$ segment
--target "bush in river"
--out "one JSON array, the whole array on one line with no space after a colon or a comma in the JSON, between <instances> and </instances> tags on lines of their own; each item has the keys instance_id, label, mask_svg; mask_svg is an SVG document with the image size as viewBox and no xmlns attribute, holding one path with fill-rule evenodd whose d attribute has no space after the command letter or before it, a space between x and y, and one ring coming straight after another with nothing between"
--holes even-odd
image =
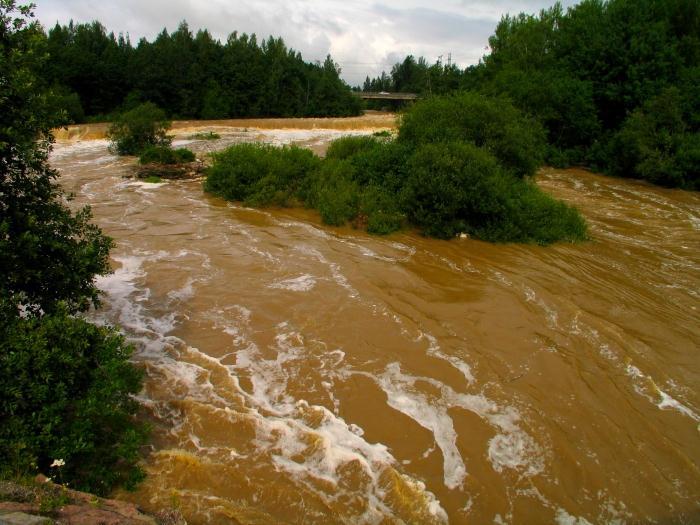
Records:
<instances>
[{"instance_id":1,"label":"bush in river","mask_svg":"<svg viewBox=\"0 0 700 525\"><path fill-rule=\"evenodd\" d=\"M184 148L172 149L166 146L162 146L148 145L142 152L139 158L140 164L148 164L153 163L170 165L191 162L195 161L195 155L191 150Z\"/></svg>"},{"instance_id":2,"label":"bush in river","mask_svg":"<svg viewBox=\"0 0 700 525\"><path fill-rule=\"evenodd\" d=\"M308 151L304 157L299 150L260 145L237 145L216 156L204 188L229 199L262 205L300 202L318 210L324 222L331 225L341 225L350 222L377 234L392 233L408 223L420 228L425 234L441 238L448 238L463 232L484 240L496 242L522 242L546 244L562 240L573 241L586 239L586 224L575 209L547 195L527 178L539 166L543 153L541 129L506 102L468 93L456 96L431 99L417 104L404 115L397 141L369 136L341 138L330 144L325 160L315 159Z\"/></svg>"},{"instance_id":3,"label":"bush in river","mask_svg":"<svg viewBox=\"0 0 700 525\"><path fill-rule=\"evenodd\" d=\"M145 476L138 466L139 450L146 438L147 428L142 424L135 424L134 417L138 406L131 396L140 392L142 372L127 361L133 351L116 332L71 316L61 309L40 318L21 319L6 311L0 314L0 327L4 336L0 343L0 456L4 458L0 471L3 477L39 471L51 476L58 472L50 464L58 457L65 462L60 473L62 482L69 482L73 488L105 495L116 485L132 487Z\"/></svg>"},{"instance_id":4,"label":"bush in river","mask_svg":"<svg viewBox=\"0 0 700 525\"><path fill-rule=\"evenodd\" d=\"M586 239L586 224L575 209L550 197L529 180L520 179L502 170L494 156L483 149L470 144L452 143L422 145L409 160L409 174L401 194L401 201L411 223L419 227L427 234L442 238L448 238L462 232L468 233L477 238L495 242L523 242L547 244L561 240L570 241Z\"/></svg>"},{"instance_id":5,"label":"bush in river","mask_svg":"<svg viewBox=\"0 0 700 525\"><path fill-rule=\"evenodd\" d=\"M192 135L189 138L193 140L216 140L222 138L218 133L211 131L206 132L199 132Z\"/></svg>"},{"instance_id":6,"label":"bush in river","mask_svg":"<svg viewBox=\"0 0 700 525\"><path fill-rule=\"evenodd\" d=\"M166 118L165 112L150 102L146 102L129 111L119 115L109 128L108 135L111 141L111 148L120 155L138 155L149 146L169 146L171 141L166 133L171 124Z\"/></svg>"},{"instance_id":7,"label":"bush in river","mask_svg":"<svg viewBox=\"0 0 700 525\"><path fill-rule=\"evenodd\" d=\"M311 151L293 146L280 148L262 144L236 144L221 152L213 155L214 164L207 170L207 178L204 186L205 190L229 200L240 201L257 206L273 205L282 206L290 206L299 202L299 193L309 173L316 169L320 161Z\"/></svg>"}]
</instances>

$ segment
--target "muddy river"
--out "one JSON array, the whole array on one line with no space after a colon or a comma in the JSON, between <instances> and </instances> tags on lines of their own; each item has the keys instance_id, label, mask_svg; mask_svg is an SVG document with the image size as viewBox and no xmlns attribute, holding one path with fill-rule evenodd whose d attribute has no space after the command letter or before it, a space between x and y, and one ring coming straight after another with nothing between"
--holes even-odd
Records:
<instances>
[{"instance_id":1,"label":"muddy river","mask_svg":"<svg viewBox=\"0 0 700 525\"><path fill-rule=\"evenodd\" d=\"M581 525L603 523L698 523L700 517L700 195L577 171L543 170L536 179L541 188L578 207L590 223L591 242L546 247L490 244L470 239L439 241L409 231L378 238L350 228L328 228L309 210L253 210L204 194L199 180L150 184L123 177L133 173L133 160L111 156L105 139L93 139L85 129L63 135L51 158L65 188L76 194L75 205L91 205L95 221L117 242L112 254L114 273L99 279L105 306L91 317L100 322L119 324L136 347L135 359L148 373L140 400L153 427L153 447L144 464L149 477L136 492L117 495L150 510L178 507L191 524L466 523ZM333 121L313 125L295 122L272 130L229 123L199 127L221 133L219 141L188 140L195 122L178 126L175 141L202 154L242 140L302 144L321 152L330 139L392 125L382 119L351 124Z\"/></svg>"}]
</instances>

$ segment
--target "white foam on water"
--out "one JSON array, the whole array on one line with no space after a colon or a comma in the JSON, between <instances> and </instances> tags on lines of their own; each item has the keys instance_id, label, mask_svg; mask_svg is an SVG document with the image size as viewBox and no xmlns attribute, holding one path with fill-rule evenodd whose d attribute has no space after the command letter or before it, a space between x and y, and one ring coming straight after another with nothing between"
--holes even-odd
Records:
<instances>
[{"instance_id":1,"label":"white foam on water","mask_svg":"<svg viewBox=\"0 0 700 525\"><path fill-rule=\"evenodd\" d=\"M402 374L398 363L393 363L387 366L386 372L377 378L379 386L387 393L389 406L408 416L420 425L431 432L443 456L444 484L451 489L460 488L466 476L466 468L456 444L457 436L452 419L447 412L448 407L443 404L437 404L415 388L415 378Z\"/></svg>"},{"instance_id":2,"label":"white foam on water","mask_svg":"<svg viewBox=\"0 0 700 525\"><path fill-rule=\"evenodd\" d=\"M659 408L663 410L674 410L696 421L700 421L700 416L690 408L659 388L651 376L645 374L637 367L630 363L628 363L625 369L628 376L635 380L633 384L636 391L641 395L647 398Z\"/></svg>"},{"instance_id":3,"label":"white foam on water","mask_svg":"<svg viewBox=\"0 0 700 525\"><path fill-rule=\"evenodd\" d=\"M552 307L548 305L545 301L538 297L535 291L531 288L527 286L523 286L524 293L526 302L534 303L541 308L545 315L549 329L558 329L558 312Z\"/></svg>"},{"instance_id":4,"label":"white foam on water","mask_svg":"<svg viewBox=\"0 0 700 525\"><path fill-rule=\"evenodd\" d=\"M188 278L185 284L182 288L168 292L168 296L172 299L180 301L184 301L193 297L194 297L194 284L196 280L192 278Z\"/></svg>"},{"instance_id":5,"label":"white foam on water","mask_svg":"<svg viewBox=\"0 0 700 525\"><path fill-rule=\"evenodd\" d=\"M263 142L278 146L288 145L293 143L314 141L315 144L326 142L345 136L360 136L372 134L372 130L346 130L324 129L319 128L317 129L278 129L274 130L266 129L256 129L255 131Z\"/></svg>"},{"instance_id":6,"label":"white foam on water","mask_svg":"<svg viewBox=\"0 0 700 525\"><path fill-rule=\"evenodd\" d=\"M421 332L419 336L418 341L425 339L429 342L429 346L426 353L431 356L448 362L455 368L460 371L466 380L470 385L474 383L475 380L469 365L457 356L445 354L441 349L435 337L427 333Z\"/></svg>"},{"instance_id":7,"label":"white foam on water","mask_svg":"<svg viewBox=\"0 0 700 525\"><path fill-rule=\"evenodd\" d=\"M276 281L268 286L270 288L288 290L298 292L307 292L314 288L316 284L316 280L315 277L309 274L304 274L299 277Z\"/></svg>"},{"instance_id":8,"label":"white foam on water","mask_svg":"<svg viewBox=\"0 0 700 525\"><path fill-rule=\"evenodd\" d=\"M435 441L443 456L443 472L445 486L453 490L461 487L467 474L466 467L457 446L457 436L452 419L448 412L451 408L461 408L476 414L492 426L499 433L490 441L487 455L495 471L501 473L505 469L512 469L525 476L534 476L544 471L544 453L531 436L522 430L519 424L520 416L518 411L513 407L500 408L497 404L482 395L456 393L452 388L437 380L426 377L413 376L403 373L399 363L395 362L388 365L383 373L377 376L364 372L353 372L372 378L385 393L389 406L408 416L418 424L432 433ZM418 386L421 382L429 384L439 391L439 396L425 394Z\"/></svg>"},{"instance_id":9,"label":"white foam on water","mask_svg":"<svg viewBox=\"0 0 700 525\"><path fill-rule=\"evenodd\" d=\"M677 411L696 421L700 421L700 416L688 407L677 400L664 391L657 388L658 393L661 397L661 401L657 405L660 409L665 410L669 409Z\"/></svg>"},{"instance_id":10,"label":"white foam on water","mask_svg":"<svg viewBox=\"0 0 700 525\"><path fill-rule=\"evenodd\" d=\"M95 140L88 140L72 142L59 142L55 143L49 157L50 160L59 159L70 156L74 157L84 153L90 153L102 150L108 153L108 148L110 141L106 139L97 139ZM113 159L117 158L116 156L109 154L108 156Z\"/></svg>"},{"instance_id":11,"label":"white foam on water","mask_svg":"<svg viewBox=\"0 0 700 525\"><path fill-rule=\"evenodd\" d=\"M513 287L513 283L501 272L496 270L491 270L491 276L489 279L500 283L507 287Z\"/></svg>"},{"instance_id":12,"label":"white foam on water","mask_svg":"<svg viewBox=\"0 0 700 525\"><path fill-rule=\"evenodd\" d=\"M225 457L227 462L254 454L261 464L270 461L278 469L331 505L336 501L338 492L350 491L347 495L362 495L367 501L362 515L351 519L363 523L382 523L395 512L384 500L395 483L385 476L392 471L403 481L401 491L407 491L424 504L422 523L446 523L447 515L437 499L421 482L395 472L397 462L384 444L365 441L363 428L346 421L325 407L292 397L287 390L287 382L295 377L300 365L308 361L310 351L302 335L292 329L288 323L279 323L273 345L264 353L247 338L252 312L243 306L227 307L214 312L212 317L223 332L235 334L235 364L223 365L227 355L217 359L187 345L180 339L168 335L175 314L161 317L148 315L146 302L151 292L144 287L144 262L183 256L188 252L178 254L164 252L115 257L122 265L112 275L101 277L98 283L108 296L106 313L118 318L127 331L128 340L138 344L140 354L155 373L160 386L177 399L185 392L186 399L196 402L229 418L233 424L243 418L255 425L256 439L247 445L251 450L227 450L202 445L202 436L193 435L187 427L187 412L179 408L172 408L168 400L146 400L156 416L168 422L173 436L191 444L200 456L220 461ZM321 364L317 369L330 383L336 376L345 356L342 350L320 353ZM227 371L230 382L216 386L211 383L212 368ZM360 486L353 476L352 488L347 488L346 471L361 469ZM239 374L246 374L252 386L251 392L242 388L238 379ZM320 480L336 488L331 491L317 485ZM232 395L240 399L243 405L232 406Z\"/></svg>"},{"instance_id":13,"label":"white foam on water","mask_svg":"<svg viewBox=\"0 0 700 525\"><path fill-rule=\"evenodd\" d=\"M302 335L291 329L288 323L279 323L273 348L276 354L273 358L266 358L256 345L250 344L236 352L236 363L231 368L247 374L252 387L252 392L240 391L250 402L257 416L256 445L259 451L267 451L278 468L312 489L318 479L340 489L342 482L342 467L354 464L363 471L362 481L369 506L361 521L377 523L392 512L383 501L385 494L381 477L387 469L394 468L396 461L385 445L378 443L372 444L363 439L364 431L357 425L348 423L326 407L311 404L302 399L295 399L288 394L287 383L295 375L296 365L307 361L309 351ZM446 514L435 497L422 486L416 485L425 499L428 512L442 522L446 521ZM326 372L331 381L345 355L339 350L322 355L326 361L318 369ZM328 378L325 382L326 389L330 383Z\"/></svg>"},{"instance_id":14,"label":"white foam on water","mask_svg":"<svg viewBox=\"0 0 700 525\"><path fill-rule=\"evenodd\" d=\"M143 181L129 181L123 185L129 187L134 187L142 189L149 190L157 189L164 186L168 184L167 182L160 182L156 183Z\"/></svg>"},{"instance_id":15,"label":"white foam on water","mask_svg":"<svg viewBox=\"0 0 700 525\"><path fill-rule=\"evenodd\" d=\"M293 248L304 255L310 256L316 259L321 263L327 266L335 283L347 290L351 298L358 298L359 294L355 288L351 286L344 274L342 273L339 264L328 261L323 254L319 251L306 245L298 245Z\"/></svg>"},{"instance_id":16,"label":"white foam on water","mask_svg":"<svg viewBox=\"0 0 700 525\"><path fill-rule=\"evenodd\" d=\"M589 521L582 517L578 517L570 515L566 510L560 508L556 510L555 522L559 525L592 525Z\"/></svg>"},{"instance_id":17,"label":"white foam on water","mask_svg":"<svg viewBox=\"0 0 700 525\"><path fill-rule=\"evenodd\" d=\"M393 263L398 261L394 258L380 255L366 246L353 242L347 239L341 238L337 238L336 240L341 243L352 247L356 249L364 256L370 258Z\"/></svg>"},{"instance_id":18,"label":"white foam on water","mask_svg":"<svg viewBox=\"0 0 700 525\"><path fill-rule=\"evenodd\" d=\"M700 415L692 409L658 387L654 379L640 370L629 358L622 360L613 350L608 343L602 342L598 331L581 323L578 312L571 321L570 328L572 334L583 336L593 346L597 345L600 355L610 362L619 366L632 381L632 386L635 392L648 400L662 410L674 410L696 421L700 421ZM668 382L673 388L674 384L672 380Z\"/></svg>"}]
</instances>

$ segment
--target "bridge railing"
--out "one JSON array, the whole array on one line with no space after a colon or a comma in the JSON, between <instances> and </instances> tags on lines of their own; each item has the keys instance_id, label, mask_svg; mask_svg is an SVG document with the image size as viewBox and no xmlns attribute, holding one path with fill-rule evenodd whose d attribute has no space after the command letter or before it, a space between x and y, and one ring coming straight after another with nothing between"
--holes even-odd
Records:
<instances>
[{"instance_id":1,"label":"bridge railing","mask_svg":"<svg viewBox=\"0 0 700 525\"><path fill-rule=\"evenodd\" d=\"M407 101L414 100L420 98L418 94L414 93L400 93L378 92L355 92L356 96L357 96L363 99L390 100Z\"/></svg>"}]
</instances>

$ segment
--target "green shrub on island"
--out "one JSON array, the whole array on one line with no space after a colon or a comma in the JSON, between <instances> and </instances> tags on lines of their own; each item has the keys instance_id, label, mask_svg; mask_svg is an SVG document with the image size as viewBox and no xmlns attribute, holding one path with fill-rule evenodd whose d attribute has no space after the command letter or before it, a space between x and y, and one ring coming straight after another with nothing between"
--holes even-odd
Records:
<instances>
[{"instance_id":1,"label":"green shrub on island","mask_svg":"<svg viewBox=\"0 0 700 525\"><path fill-rule=\"evenodd\" d=\"M300 151L266 145L245 144L234 146L214 157L214 165L209 169L205 189L229 199L256 205L302 204L318 210L324 223L337 226L349 223L375 234L388 234L410 223L427 235L445 239L463 233L491 242L520 242L548 244L558 241L578 241L586 238L586 224L575 209L547 195L528 178L541 163L544 149L541 129L503 100L492 100L467 92L458 96L431 99L417 104L405 114L397 140L390 141L371 136L343 137L331 143L322 161L307 151L302 164Z\"/></svg>"},{"instance_id":2,"label":"green shrub on island","mask_svg":"<svg viewBox=\"0 0 700 525\"><path fill-rule=\"evenodd\" d=\"M324 223L334 226L340 226L354 219L359 214L360 188L354 180L354 168L350 163L344 160L336 160L332 159L323 163L309 178L307 186L302 194L306 205L318 210Z\"/></svg>"},{"instance_id":3,"label":"green shrub on island","mask_svg":"<svg viewBox=\"0 0 700 525\"><path fill-rule=\"evenodd\" d=\"M365 151L373 150L378 145L378 141L374 137L364 135L360 136L352 136L342 137L331 142L326 152L326 159L344 160L353 157L359 153Z\"/></svg>"},{"instance_id":4,"label":"green shrub on island","mask_svg":"<svg viewBox=\"0 0 700 525\"><path fill-rule=\"evenodd\" d=\"M409 175L401 194L401 201L411 223L421 228L424 233L441 238L449 238L464 232L476 238L494 242L519 242L549 244L558 241L578 241L586 238L586 224L575 209L547 195L531 181L518 178L502 169L494 156L484 149L467 143L423 144L409 160Z\"/></svg>"},{"instance_id":5,"label":"green shrub on island","mask_svg":"<svg viewBox=\"0 0 700 525\"><path fill-rule=\"evenodd\" d=\"M139 159L139 164L148 164L152 163L169 165L193 162L196 160L195 154L191 150L184 148L172 149L167 146L148 145L141 153Z\"/></svg>"},{"instance_id":6,"label":"green shrub on island","mask_svg":"<svg viewBox=\"0 0 700 525\"><path fill-rule=\"evenodd\" d=\"M164 111L151 102L146 102L118 116L108 130L108 136L111 141L111 149L119 155L138 155L150 146L159 146L166 147L170 145L171 140L166 133L170 125Z\"/></svg>"},{"instance_id":7,"label":"green shrub on island","mask_svg":"<svg viewBox=\"0 0 700 525\"><path fill-rule=\"evenodd\" d=\"M213 164L207 171L207 178L204 185L205 190L229 200L241 201L254 206L291 206L299 204L299 193L309 173L315 170L320 161L311 151L294 146L276 147L263 144L236 144L219 153L213 154Z\"/></svg>"}]
</instances>

